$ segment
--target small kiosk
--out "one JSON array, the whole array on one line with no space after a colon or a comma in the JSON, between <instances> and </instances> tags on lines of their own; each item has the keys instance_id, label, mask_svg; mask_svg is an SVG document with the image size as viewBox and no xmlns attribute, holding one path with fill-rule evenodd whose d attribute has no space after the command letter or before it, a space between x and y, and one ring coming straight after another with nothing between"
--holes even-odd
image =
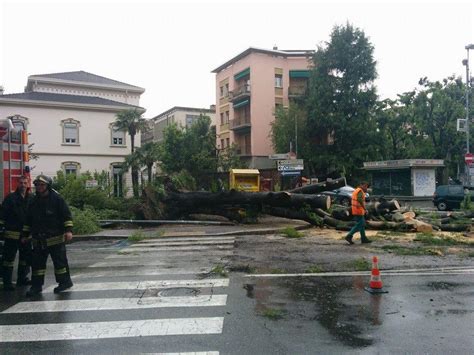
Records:
<instances>
[{"instance_id":1,"label":"small kiosk","mask_svg":"<svg viewBox=\"0 0 474 355\"><path fill-rule=\"evenodd\" d=\"M372 187L373 195L395 196L418 197L431 197L435 191L436 187L436 169L444 166L444 161L436 159L407 159L403 160L394 160L384 161L364 162L364 169L370 172L372 177Z\"/></svg>"},{"instance_id":2,"label":"small kiosk","mask_svg":"<svg viewBox=\"0 0 474 355\"><path fill-rule=\"evenodd\" d=\"M230 169L229 184L230 189L234 189L239 191L256 192L260 191L260 175L259 170L253 169Z\"/></svg>"}]
</instances>

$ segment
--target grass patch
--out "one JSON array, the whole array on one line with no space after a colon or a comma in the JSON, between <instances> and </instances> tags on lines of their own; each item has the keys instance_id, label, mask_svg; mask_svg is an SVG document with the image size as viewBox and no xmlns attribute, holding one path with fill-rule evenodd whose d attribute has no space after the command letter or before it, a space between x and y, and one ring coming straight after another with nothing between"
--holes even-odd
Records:
<instances>
[{"instance_id":1,"label":"grass patch","mask_svg":"<svg viewBox=\"0 0 474 355\"><path fill-rule=\"evenodd\" d=\"M300 238L304 237L304 234L301 233L296 230L295 228L291 227L285 227L287 228L283 229L281 233L288 238Z\"/></svg>"},{"instance_id":2,"label":"grass patch","mask_svg":"<svg viewBox=\"0 0 474 355\"><path fill-rule=\"evenodd\" d=\"M138 242L143 240L148 237L142 232L140 231L135 231L127 238L129 242Z\"/></svg>"},{"instance_id":3,"label":"grass patch","mask_svg":"<svg viewBox=\"0 0 474 355\"><path fill-rule=\"evenodd\" d=\"M366 271L371 270L371 263L366 259L362 257L348 262L346 264L347 267L356 271Z\"/></svg>"},{"instance_id":4,"label":"grass patch","mask_svg":"<svg viewBox=\"0 0 474 355\"><path fill-rule=\"evenodd\" d=\"M217 265L211 269L210 273L216 275L218 275L222 277L228 277L228 274L224 266L222 265Z\"/></svg>"},{"instance_id":5,"label":"grass patch","mask_svg":"<svg viewBox=\"0 0 474 355\"><path fill-rule=\"evenodd\" d=\"M234 265L236 266L231 266L229 269L229 271L236 272L243 272L248 274L252 274L256 273L257 269L255 267L247 265Z\"/></svg>"},{"instance_id":6,"label":"grass patch","mask_svg":"<svg viewBox=\"0 0 474 355\"><path fill-rule=\"evenodd\" d=\"M314 265L309 267L303 272L308 273L320 273L324 272L324 269L320 266L318 265Z\"/></svg>"},{"instance_id":7,"label":"grass patch","mask_svg":"<svg viewBox=\"0 0 474 355\"><path fill-rule=\"evenodd\" d=\"M429 233L418 233L415 238L414 241L420 242L425 245L441 246L464 245L472 243L468 240L458 239L448 236L428 234Z\"/></svg>"},{"instance_id":8,"label":"grass patch","mask_svg":"<svg viewBox=\"0 0 474 355\"><path fill-rule=\"evenodd\" d=\"M443 256L444 254L442 250L430 248L418 247L411 248L409 247L404 247L397 245L387 245L380 248L383 250L396 255L408 255L415 256L424 255L428 255Z\"/></svg>"},{"instance_id":9,"label":"grass patch","mask_svg":"<svg viewBox=\"0 0 474 355\"><path fill-rule=\"evenodd\" d=\"M382 238L385 237L399 237L405 235L402 233L397 231L393 231L387 230L385 231L378 231L375 236L376 237Z\"/></svg>"},{"instance_id":10,"label":"grass patch","mask_svg":"<svg viewBox=\"0 0 474 355\"><path fill-rule=\"evenodd\" d=\"M286 273L286 270L279 268L273 268L275 269L271 269L270 272L272 274L282 274Z\"/></svg>"},{"instance_id":11,"label":"grass patch","mask_svg":"<svg viewBox=\"0 0 474 355\"><path fill-rule=\"evenodd\" d=\"M261 315L272 320L278 320L283 318L285 313L286 313L284 310L271 308L268 308L263 311L262 311Z\"/></svg>"},{"instance_id":12,"label":"grass patch","mask_svg":"<svg viewBox=\"0 0 474 355\"><path fill-rule=\"evenodd\" d=\"M153 235L154 238L159 238L164 236L165 232L166 231L161 230L156 232Z\"/></svg>"},{"instance_id":13,"label":"grass patch","mask_svg":"<svg viewBox=\"0 0 474 355\"><path fill-rule=\"evenodd\" d=\"M470 252L466 254L467 257L471 257L474 258L474 252Z\"/></svg>"}]
</instances>

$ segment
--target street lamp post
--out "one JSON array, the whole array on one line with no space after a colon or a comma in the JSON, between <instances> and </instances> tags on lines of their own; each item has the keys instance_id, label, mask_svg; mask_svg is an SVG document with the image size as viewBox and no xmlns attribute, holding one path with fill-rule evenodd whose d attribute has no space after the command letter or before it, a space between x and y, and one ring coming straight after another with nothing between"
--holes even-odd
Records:
<instances>
[{"instance_id":1,"label":"street lamp post","mask_svg":"<svg viewBox=\"0 0 474 355\"><path fill-rule=\"evenodd\" d=\"M470 153L470 145L469 141L470 135L469 129L470 123L469 101L470 89L470 85L469 58L469 50L474 49L474 44L470 44L465 47L467 54L467 58L462 61L463 64L466 68L466 92L465 96L466 96L465 100L466 110L466 122L465 126L466 132L466 153ZM469 170L470 168L468 164L466 164L466 169L467 185L469 186L471 185L470 172Z\"/></svg>"}]
</instances>

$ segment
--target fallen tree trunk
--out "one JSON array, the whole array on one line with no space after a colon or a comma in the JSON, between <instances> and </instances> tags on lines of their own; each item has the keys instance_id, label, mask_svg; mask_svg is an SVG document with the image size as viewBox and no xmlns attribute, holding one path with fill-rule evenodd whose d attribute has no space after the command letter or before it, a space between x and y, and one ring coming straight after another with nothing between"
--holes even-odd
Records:
<instances>
[{"instance_id":1,"label":"fallen tree trunk","mask_svg":"<svg viewBox=\"0 0 474 355\"><path fill-rule=\"evenodd\" d=\"M278 207L264 207L263 212L270 215L280 217L292 219L302 220L316 226L323 226L323 219L314 213L303 210L296 210Z\"/></svg>"},{"instance_id":2,"label":"fallen tree trunk","mask_svg":"<svg viewBox=\"0 0 474 355\"><path fill-rule=\"evenodd\" d=\"M470 230L471 225L465 224L441 224L440 227L441 231L458 232L462 232Z\"/></svg>"},{"instance_id":3,"label":"fallen tree trunk","mask_svg":"<svg viewBox=\"0 0 474 355\"><path fill-rule=\"evenodd\" d=\"M341 187L346 186L346 180L344 177L332 180L327 180L324 182L308 185L293 189L287 192L293 193L300 194L316 194L325 191L329 191L334 190Z\"/></svg>"},{"instance_id":4,"label":"fallen tree trunk","mask_svg":"<svg viewBox=\"0 0 474 355\"><path fill-rule=\"evenodd\" d=\"M352 216L349 210L350 209L334 209L331 214L332 217L336 219L344 221L348 221L352 219Z\"/></svg>"},{"instance_id":5,"label":"fallen tree trunk","mask_svg":"<svg viewBox=\"0 0 474 355\"><path fill-rule=\"evenodd\" d=\"M330 197L322 195L313 195L293 194L286 192L245 192L232 190L218 193L206 192L168 193L163 200L167 210L173 214L177 211L183 212L198 211L204 208L219 206L223 205L234 206L242 205L261 206L265 205L273 207L284 207L298 209L308 206L313 209L318 208L325 210L329 209L331 204Z\"/></svg>"}]
</instances>

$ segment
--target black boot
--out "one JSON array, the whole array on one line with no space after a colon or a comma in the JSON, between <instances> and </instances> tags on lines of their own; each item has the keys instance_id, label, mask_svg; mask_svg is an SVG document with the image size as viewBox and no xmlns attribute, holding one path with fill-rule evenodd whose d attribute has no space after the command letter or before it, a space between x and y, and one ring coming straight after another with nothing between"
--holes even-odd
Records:
<instances>
[{"instance_id":1,"label":"black boot","mask_svg":"<svg viewBox=\"0 0 474 355\"><path fill-rule=\"evenodd\" d=\"M28 297L32 297L38 295L42 293L42 287L40 286L33 286L29 289L30 290L26 292L26 296Z\"/></svg>"},{"instance_id":2,"label":"black boot","mask_svg":"<svg viewBox=\"0 0 474 355\"><path fill-rule=\"evenodd\" d=\"M72 287L73 285L72 281L70 279L69 281L61 283L56 287L54 289L54 293L59 293L68 289Z\"/></svg>"},{"instance_id":3,"label":"black boot","mask_svg":"<svg viewBox=\"0 0 474 355\"><path fill-rule=\"evenodd\" d=\"M372 243L372 241L367 238L365 238L361 240L361 243Z\"/></svg>"},{"instance_id":4,"label":"black boot","mask_svg":"<svg viewBox=\"0 0 474 355\"><path fill-rule=\"evenodd\" d=\"M27 279L29 278L26 278L22 279L18 279L16 283L16 286L19 287L24 286L31 285L31 280Z\"/></svg>"},{"instance_id":5,"label":"black boot","mask_svg":"<svg viewBox=\"0 0 474 355\"><path fill-rule=\"evenodd\" d=\"M348 235L345 237L345 240L351 245L355 244L354 243L352 240L352 236Z\"/></svg>"},{"instance_id":6,"label":"black boot","mask_svg":"<svg viewBox=\"0 0 474 355\"><path fill-rule=\"evenodd\" d=\"M3 291L13 291L15 290L14 286L10 283L4 283L3 286Z\"/></svg>"}]
</instances>

